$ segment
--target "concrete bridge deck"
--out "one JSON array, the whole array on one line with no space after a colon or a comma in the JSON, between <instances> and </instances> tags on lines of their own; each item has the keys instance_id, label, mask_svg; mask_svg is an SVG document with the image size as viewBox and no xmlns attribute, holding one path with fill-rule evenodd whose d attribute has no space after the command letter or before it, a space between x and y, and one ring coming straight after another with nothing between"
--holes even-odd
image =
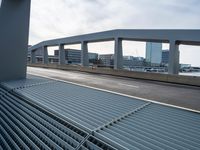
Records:
<instances>
[{"instance_id":1,"label":"concrete bridge deck","mask_svg":"<svg viewBox=\"0 0 200 150\"><path fill-rule=\"evenodd\" d=\"M63 80L84 85L102 89L111 91L132 96L153 100L159 102L173 105L186 108L200 111L200 87L183 85L152 81L135 79L106 75L86 73L75 71L67 71L52 69L37 68L33 67L28 67L28 73L40 76Z\"/></svg>"}]
</instances>

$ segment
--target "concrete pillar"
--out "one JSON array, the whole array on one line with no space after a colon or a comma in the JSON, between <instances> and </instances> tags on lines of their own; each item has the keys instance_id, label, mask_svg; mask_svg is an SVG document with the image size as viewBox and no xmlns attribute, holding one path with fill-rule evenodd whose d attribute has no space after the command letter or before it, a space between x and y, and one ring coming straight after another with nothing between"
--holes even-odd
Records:
<instances>
[{"instance_id":1,"label":"concrete pillar","mask_svg":"<svg viewBox=\"0 0 200 150\"><path fill-rule=\"evenodd\" d=\"M31 62L32 64L36 63L36 51L34 50L35 51L31 51Z\"/></svg>"},{"instance_id":2,"label":"concrete pillar","mask_svg":"<svg viewBox=\"0 0 200 150\"><path fill-rule=\"evenodd\" d=\"M65 59L66 61L65 56L66 58L65 53L64 44L60 44L59 47L59 64L61 65L65 64Z\"/></svg>"},{"instance_id":3,"label":"concrete pillar","mask_svg":"<svg viewBox=\"0 0 200 150\"><path fill-rule=\"evenodd\" d=\"M123 69L123 56L122 43L122 39L118 38L115 38L115 45L114 49L115 47L114 54L114 69Z\"/></svg>"},{"instance_id":4,"label":"concrete pillar","mask_svg":"<svg viewBox=\"0 0 200 150\"><path fill-rule=\"evenodd\" d=\"M88 43L85 41L84 40L81 44L81 62L82 66L87 66L85 67L89 66L88 50Z\"/></svg>"},{"instance_id":5,"label":"concrete pillar","mask_svg":"<svg viewBox=\"0 0 200 150\"><path fill-rule=\"evenodd\" d=\"M169 60L168 73L171 74L178 74L179 72L179 45L175 42L177 41L173 40L168 44L170 44L169 55Z\"/></svg>"},{"instance_id":6,"label":"concrete pillar","mask_svg":"<svg viewBox=\"0 0 200 150\"><path fill-rule=\"evenodd\" d=\"M12 80L26 77L27 53L28 47L29 22L30 12L30 0L3 0L0 9L0 82L3 81L8 80Z\"/></svg>"},{"instance_id":7,"label":"concrete pillar","mask_svg":"<svg viewBox=\"0 0 200 150\"><path fill-rule=\"evenodd\" d=\"M48 58L48 50L47 46L43 46L43 64L48 64L49 63Z\"/></svg>"}]
</instances>

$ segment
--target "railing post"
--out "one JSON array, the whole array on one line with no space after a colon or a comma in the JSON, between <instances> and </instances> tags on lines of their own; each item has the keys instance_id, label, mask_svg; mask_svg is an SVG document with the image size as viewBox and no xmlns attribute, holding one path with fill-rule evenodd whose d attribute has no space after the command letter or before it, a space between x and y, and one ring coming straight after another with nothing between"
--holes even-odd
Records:
<instances>
[{"instance_id":1,"label":"railing post","mask_svg":"<svg viewBox=\"0 0 200 150\"><path fill-rule=\"evenodd\" d=\"M168 73L171 74L178 74L179 72L179 46L176 42L175 40L171 40L169 44L170 44L169 55L169 60Z\"/></svg>"},{"instance_id":2,"label":"railing post","mask_svg":"<svg viewBox=\"0 0 200 150\"><path fill-rule=\"evenodd\" d=\"M61 65L65 64L65 56L66 58L65 53L64 44L60 44L59 47L59 64Z\"/></svg>"},{"instance_id":3,"label":"railing post","mask_svg":"<svg viewBox=\"0 0 200 150\"><path fill-rule=\"evenodd\" d=\"M47 46L43 46L43 64L48 64L49 60L48 62L48 47Z\"/></svg>"},{"instance_id":4,"label":"railing post","mask_svg":"<svg viewBox=\"0 0 200 150\"><path fill-rule=\"evenodd\" d=\"M122 39L120 38L115 38L115 45L114 49L115 47L114 54L114 69L122 69L123 67L123 56L122 43Z\"/></svg>"},{"instance_id":5,"label":"railing post","mask_svg":"<svg viewBox=\"0 0 200 150\"><path fill-rule=\"evenodd\" d=\"M84 40L81 44L81 62L82 66L86 66L85 67L89 66L88 50L88 43L85 41Z\"/></svg>"},{"instance_id":6,"label":"railing post","mask_svg":"<svg viewBox=\"0 0 200 150\"><path fill-rule=\"evenodd\" d=\"M37 51L33 50L31 52L31 62L32 64L36 63L36 52Z\"/></svg>"}]
</instances>

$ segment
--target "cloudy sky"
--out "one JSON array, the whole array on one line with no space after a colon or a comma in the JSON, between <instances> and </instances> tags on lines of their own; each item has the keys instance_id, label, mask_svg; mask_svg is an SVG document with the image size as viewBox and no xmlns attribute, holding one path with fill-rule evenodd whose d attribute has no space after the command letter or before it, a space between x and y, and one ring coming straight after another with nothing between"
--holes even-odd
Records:
<instances>
[{"instance_id":1,"label":"cloudy sky","mask_svg":"<svg viewBox=\"0 0 200 150\"><path fill-rule=\"evenodd\" d=\"M157 0L159 1L151 0L32 0L29 44L35 44L44 40L45 40L70 36L113 29L200 29L200 0ZM200 56L200 47L182 46L180 48L181 58L180 62L187 63L191 63L200 66L200 59L196 56ZM145 48L143 43L124 42L124 54L130 54L144 56L145 54ZM101 53L113 53L113 42L108 43L90 44L88 49L92 51L98 50ZM163 47L167 48L167 44Z\"/></svg>"}]
</instances>

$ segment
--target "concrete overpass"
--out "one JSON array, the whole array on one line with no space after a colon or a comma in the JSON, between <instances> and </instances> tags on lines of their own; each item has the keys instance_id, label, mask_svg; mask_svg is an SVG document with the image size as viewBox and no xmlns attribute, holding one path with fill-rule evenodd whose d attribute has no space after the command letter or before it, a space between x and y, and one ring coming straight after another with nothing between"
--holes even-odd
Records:
<instances>
[{"instance_id":1,"label":"concrete overpass","mask_svg":"<svg viewBox=\"0 0 200 150\"><path fill-rule=\"evenodd\" d=\"M169 70L168 68L170 74L178 74L179 70L179 45L181 44L192 45L200 45L200 30L147 30L127 29L119 29L115 30L101 32L88 34L69 37L44 41L33 46L28 50L31 50L32 63L35 63L35 52L40 48L42 48L44 53L43 57L43 63L46 64L48 63L48 56L47 47L50 46L59 46L60 54L59 62L60 64L64 64L65 60L64 53L64 45L73 44L81 44L82 56L82 65L87 67L89 63L88 58L88 43L94 42L109 41L115 41L115 47L114 45L115 51L114 49L115 57L114 68L117 69L122 69L123 64L122 63L123 57L123 53L122 40L140 41L149 42L154 42L169 43L170 45L169 68Z\"/></svg>"},{"instance_id":2,"label":"concrete overpass","mask_svg":"<svg viewBox=\"0 0 200 150\"><path fill-rule=\"evenodd\" d=\"M4 0L0 12L0 20L1 24L0 33L0 72L0 150L14 149L18 150L23 149L56 149L60 150L64 149L73 150L100 150L104 149L115 150L144 149L153 150L168 149L172 150L177 149L187 149L200 150L200 118L199 111L190 110L169 105L154 102L150 100L138 98L85 86L59 80L51 79L30 75L25 78L26 74L26 57L28 37L28 25L30 5L30 0ZM115 40L115 58L116 56L115 69L121 68L122 48L122 39L139 40L144 40L169 42L171 46L171 73L176 73L178 62L178 46L180 43L193 44L198 44L200 40L198 39L199 31L165 31L162 38L161 31L139 30L137 31L125 30L112 31L69 38L43 42L31 48L33 57L35 50L42 46L45 56L44 63L48 63L48 59L47 47L53 45L59 45L61 56L63 56L64 45L77 42L82 44L82 62L84 66L88 66L87 49L87 43L104 40ZM188 96L195 94L190 92L184 98L191 100ZM199 94L198 89L194 88L195 93ZM172 97L174 91L170 87L168 89L172 90ZM166 34L171 36L171 38L167 38ZM179 32L173 36L173 32ZM184 32L188 38L184 38ZM132 34L129 36L125 36L125 32L127 35ZM159 92L156 88L154 91ZM177 35L181 36L178 39Z\"/></svg>"}]
</instances>

